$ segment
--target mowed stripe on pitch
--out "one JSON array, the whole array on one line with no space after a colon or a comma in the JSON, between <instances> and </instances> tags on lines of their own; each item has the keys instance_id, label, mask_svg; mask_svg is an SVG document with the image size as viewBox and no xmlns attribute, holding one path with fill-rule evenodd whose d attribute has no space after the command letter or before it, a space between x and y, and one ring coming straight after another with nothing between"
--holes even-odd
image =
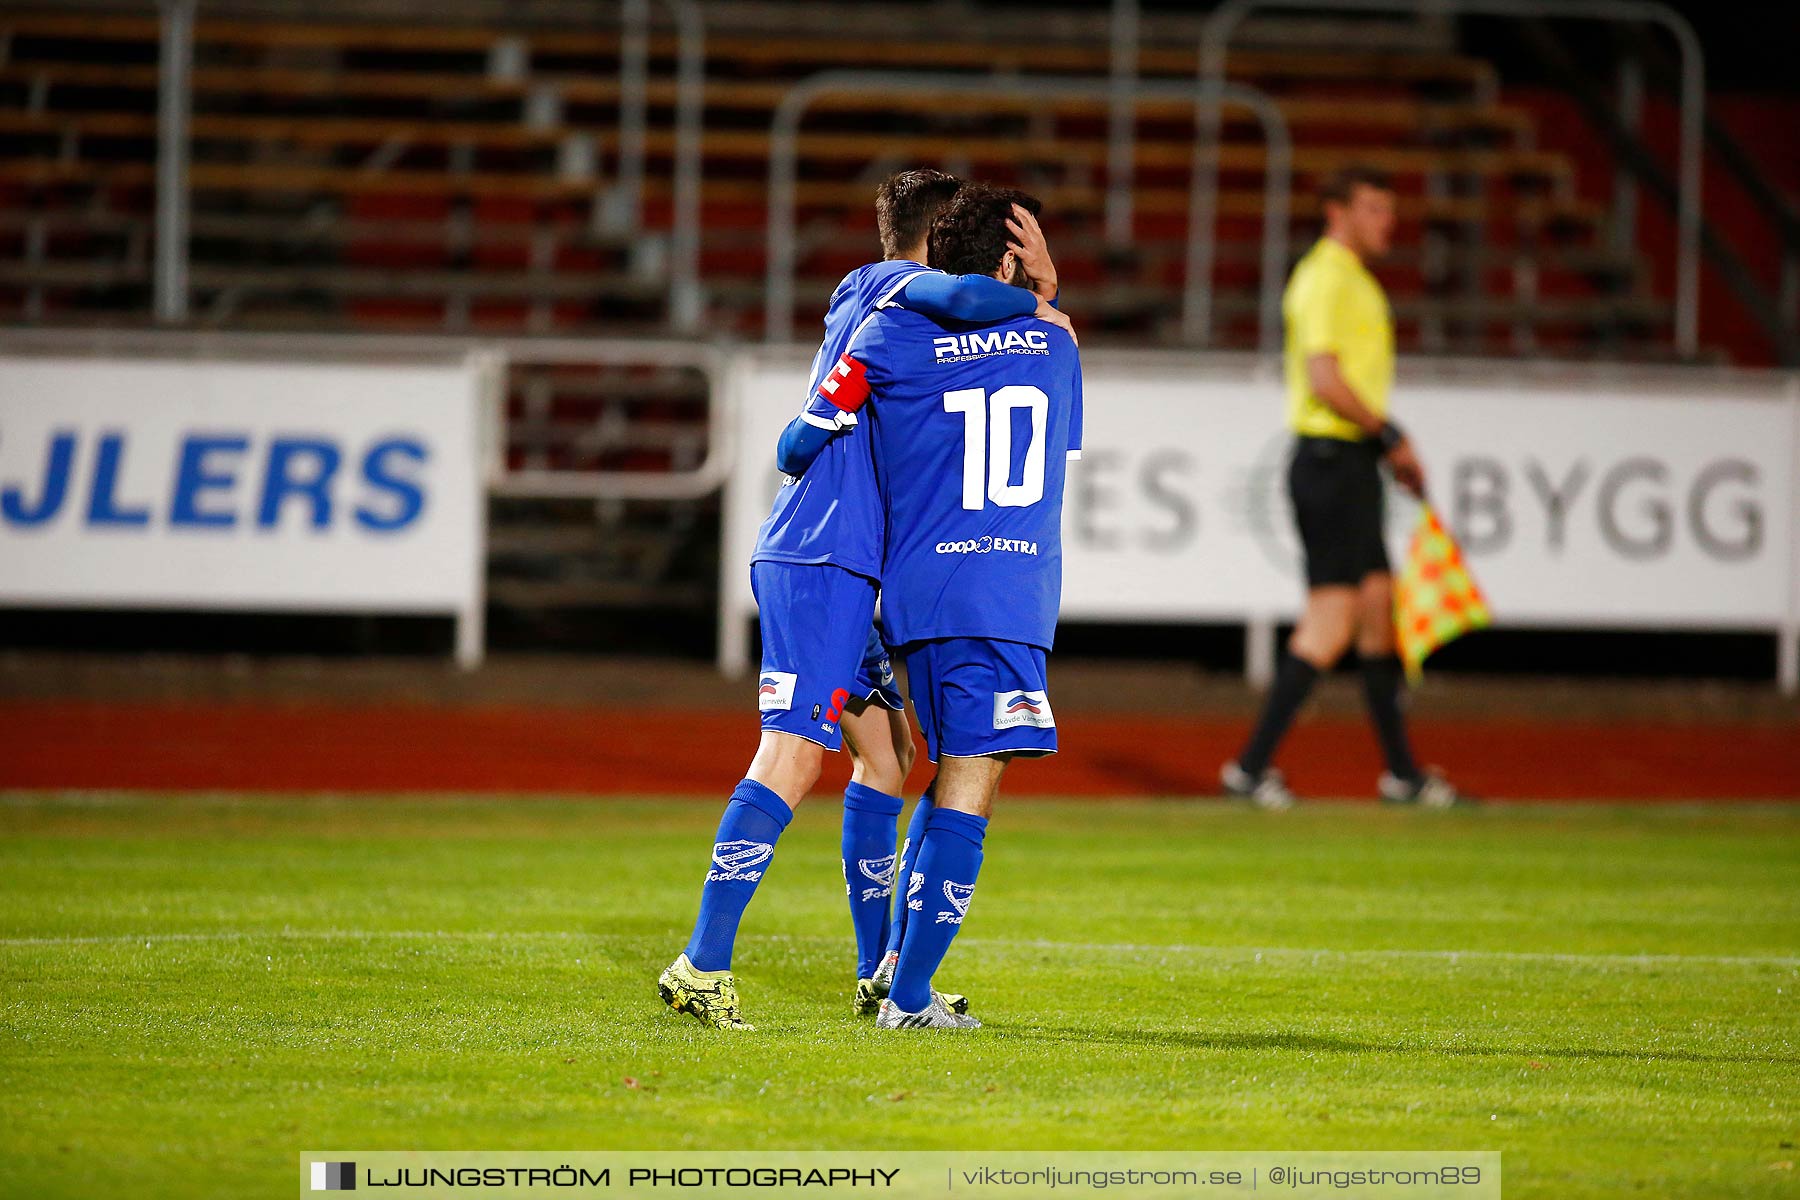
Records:
<instances>
[{"instance_id":1,"label":"mowed stripe on pitch","mask_svg":"<svg viewBox=\"0 0 1800 1200\"><path fill-rule=\"evenodd\" d=\"M1143 956L1178 954L1204 957L1263 958L1413 959L1453 963L1461 959L1626 966L1634 965L1771 966L1800 968L1800 956L1575 953L1455 949L1216 946L1185 944L1067 942L972 937L957 939L960 946L995 950ZM539 939L563 941L606 942L605 935L578 931L283 930L155 933L120 935L0 938L0 947L10 948L144 944L151 949L158 943L219 943L263 941L366 941L393 940L494 941ZM824 936L741 935L740 942L797 943L842 946L844 939Z\"/></svg>"}]
</instances>

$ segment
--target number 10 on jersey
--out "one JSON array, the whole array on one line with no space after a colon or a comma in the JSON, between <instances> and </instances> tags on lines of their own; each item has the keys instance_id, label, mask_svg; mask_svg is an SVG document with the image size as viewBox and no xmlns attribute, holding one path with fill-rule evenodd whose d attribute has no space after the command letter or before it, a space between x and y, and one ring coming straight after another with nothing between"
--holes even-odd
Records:
<instances>
[{"instance_id":1,"label":"number 10 on jersey","mask_svg":"<svg viewBox=\"0 0 1800 1200\"><path fill-rule=\"evenodd\" d=\"M988 500L1001 507L1027 507L1043 499L1045 479L1045 438L1049 401L1045 391L1030 385L1009 385L988 393L980 388L949 391L944 396L945 412L963 415L965 435L963 465L962 508L980 511ZM1013 451L1013 412L1024 409L1030 413L1031 434L1023 462L1020 483L1011 482Z\"/></svg>"}]
</instances>

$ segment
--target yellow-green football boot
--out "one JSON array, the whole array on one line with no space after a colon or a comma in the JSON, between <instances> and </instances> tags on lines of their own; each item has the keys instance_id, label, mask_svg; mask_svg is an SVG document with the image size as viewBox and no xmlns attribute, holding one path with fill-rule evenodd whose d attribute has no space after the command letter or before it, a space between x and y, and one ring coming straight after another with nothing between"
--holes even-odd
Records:
<instances>
[{"instance_id":1,"label":"yellow-green football boot","mask_svg":"<svg viewBox=\"0 0 1800 1200\"><path fill-rule=\"evenodd\" d=\"M739 999L733 976L729 971L701 972L695 969L684 952L659 976L658 991L663 1001L676 1011L688 1014L705 1024L721 1029L751 1031L755 1027L742 1019L739 1009Z\"/></svg>"}]
</instances>

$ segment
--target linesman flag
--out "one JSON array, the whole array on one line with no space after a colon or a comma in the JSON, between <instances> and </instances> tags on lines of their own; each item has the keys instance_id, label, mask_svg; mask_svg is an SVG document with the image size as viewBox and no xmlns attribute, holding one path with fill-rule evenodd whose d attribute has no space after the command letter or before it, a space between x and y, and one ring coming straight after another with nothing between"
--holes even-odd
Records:
<instances>
[{"instance_id":1,"label":"linesman flag","mask_svg":"<svg viewBox=\"0 0 1800 1200\"><path fill-rule=\"evenodd\" d=\"M1409 680L1415 683L1421 678L1423 661L1439 647L1468 632L1490 626L1492 617L1483 595L1469 573L1458 545L1428 504L1423 506L1395 592L1397 642Z\"/></svg>"}]
</instances>

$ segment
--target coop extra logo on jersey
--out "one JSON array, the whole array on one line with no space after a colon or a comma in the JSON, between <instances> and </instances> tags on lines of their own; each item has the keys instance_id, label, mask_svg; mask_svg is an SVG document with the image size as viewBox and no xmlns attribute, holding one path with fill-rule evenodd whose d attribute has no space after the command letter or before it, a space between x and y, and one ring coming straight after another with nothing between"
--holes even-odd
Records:
<instances>
[{"instance_id":1,"label":"coop extra logo on jersey","mask_svg":"<svg viewBox=\"0 0 1800 1200\"><path fill-rule=\"evenodd\" d=\"M976 332L938 337L933 339L934 356L938 363L964 362L997 354L1024 354L1049 355L1048 335L1044 330L1025 330L1009 330L986 333Z\"/></svg>"},{"instance_id":2,"label":"coop extra logo on jersey","mask_svg":"<svg viewBox=\"0 0 1800 1200\"><path fill-rule=\"evenodd\" d=\"M994 714L993 727L997 730L1026 726L1041 728L1054 728L1056 723L1045 691L1013 690L994 694Z\"/></svg>"},{"instance_id":3,"label":"coop extra logo on jersey","mask_svg":"<svg viewBox=\"0 0 1800 1200\"><path fill-rule=\"evenodd\" d=\"M0 478L0 525L27 530L52 525L62 517L90 529L127 532L161 526L175 532L215 532L242 527L268 532L296 519L316 531L344 525L372 533L395 533L418 522L429 500L423 473L431 454L421 436L391 436L358 446L329 435L283 435L262 440L252 431L183 432L175 440L172 453L138 444L127 430L109 429L87 434L73 428L51 430L32 475ZM139 473L136 487L126 484L127 468L148 451L151 482Z\"/></svg>"},{"instance_id":4,"label":"coop extra logo on jersey","mask_svg":"<svg viewBox=\"0 0 1800 1200\"><path fill-rule=\"evenodd\" d=\"M708 881L759 881L763 873L759 868L772 857L773 844L745 840L736 840L714 844L713 863L717 869L709 871Z\"/></svg>"},{"instance_id":5,"label":"coop extra logo on jersey","mask_svg":"<svg viewBox=\"0 0 1800 1200\"><path fill-rule=\"evenodd\" d=\"M758 707L760 711L785 711L791 708L797 677L796 673L780 672L763 672L759 679Z\"/></svg>"},{"instance_id":6,"label":"coop extra logo on jersey","mask_svg":"<svg viewBox=\"0 0 1800 1200\"><path fill-rule=\"evenodd\" d=\"M940 555L955 554L985 554L993 552L1014 553L1035 556L1039 553L1038 543L1034 541L999 538L985 535L981 538L939 542L935 546L935 552Z\"/></svg>"}]
</instances>

